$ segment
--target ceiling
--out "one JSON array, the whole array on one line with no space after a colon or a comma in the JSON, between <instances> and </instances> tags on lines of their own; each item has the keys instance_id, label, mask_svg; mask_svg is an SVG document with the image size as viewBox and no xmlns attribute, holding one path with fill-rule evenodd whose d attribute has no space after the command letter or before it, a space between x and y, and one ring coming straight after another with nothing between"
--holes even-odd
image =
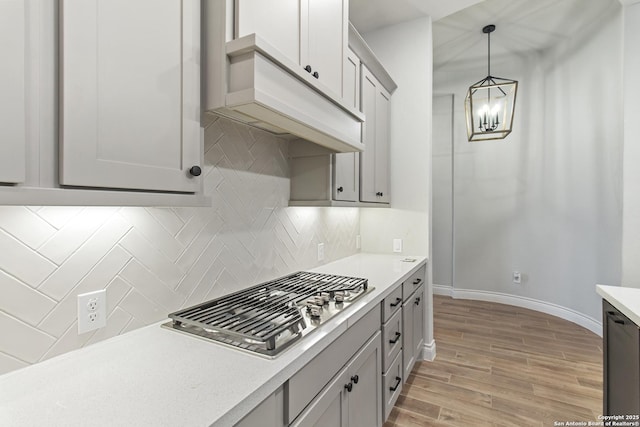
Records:
<instances>
[{"instance_id":1,"label":"ceiling","mask_svg":"<svg viewBox=\"0 0 640 427\"><path fill-rule=\"evenodd\" d=\"M482 33L482 28L489 24L496 24L496 30L491 36L491 57L533 50L543 50L570 38L581 32L596 31L601 18L620 9L620 0L486 0L480 3L446 17L434 23L433 28L434 50L434 68L438 69L448 64L487 58L487 36Z\"/></svg>"},{"instance_id":2,"label":"ceiling","mask_svg":"<svg viewBox=\"0 0 640 427\"><path fill-rule=\"evenodd\" d=\"M349 5L349 14L350 20L360 33L364 33L384 27L427 16L431 16L433 21L438 20L457 11L484 0L350 0Z\"/></svg>"},{"instance_id":3,"label":"ceiling","mask_svg":"<svg viewBox=\"0 0 640 427\"><path fill-rule=\"evenodd\" d=\"M364 33L388 26L430 15L433 21L434 59L434 68L439 69L447 64L474 61L487 57L487 37L481 32L484 25L496 24L496 31L491 38L492 57L532 50L542 50L569 38L582 31L596 30L601 17L620 8L620 2L633 2L638 0L350 0L350 19L359 32Z\"/></svg>"}]
</instances>

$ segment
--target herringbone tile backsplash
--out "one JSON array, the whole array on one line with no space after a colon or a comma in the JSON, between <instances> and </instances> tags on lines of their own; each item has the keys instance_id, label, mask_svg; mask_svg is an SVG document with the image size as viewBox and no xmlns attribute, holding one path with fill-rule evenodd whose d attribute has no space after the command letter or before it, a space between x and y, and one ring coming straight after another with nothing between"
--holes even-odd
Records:
<instances>
[{"instance_id":1,"label":"herringbone tile backsplash","mask_svg":"<svg viewBox=\"0 0 640 427\"><path fill-rule=\"evenodd\" d=\"M49 207L0 207L0 374L7 372L164 319L169 312L297 270L316 267L316 243L325 242L326 262L356 253L355 240L359 230L359 211L351 208L288 208L289 178L287 158L288 142L264 132L220 118L208 117L205 134L205 192L213 199L211 208ZM106 328L81 335L77 333L76 294L107 288L108 319Z\"/></svg>"}]
</instances>

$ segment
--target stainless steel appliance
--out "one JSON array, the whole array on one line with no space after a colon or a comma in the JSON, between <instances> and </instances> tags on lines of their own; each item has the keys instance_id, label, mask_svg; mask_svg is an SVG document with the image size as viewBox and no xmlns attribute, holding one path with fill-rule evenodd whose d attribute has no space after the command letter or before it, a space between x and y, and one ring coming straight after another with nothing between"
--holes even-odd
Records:
<instances>
[{"instance_id":1,"label":"stainless steel appliance","mask_svg":"<svg viewBox=\"0 0 640 427\"><path fill-rule=\"evenodd\" d=\"M169 314L172 321L161 326L272 358L314 330L333 316L346 309L356 300L374 288L369 288L367 279L307 272L298 272L293 274L254 286L244 290Z\"/></svg>"}]
</instances>

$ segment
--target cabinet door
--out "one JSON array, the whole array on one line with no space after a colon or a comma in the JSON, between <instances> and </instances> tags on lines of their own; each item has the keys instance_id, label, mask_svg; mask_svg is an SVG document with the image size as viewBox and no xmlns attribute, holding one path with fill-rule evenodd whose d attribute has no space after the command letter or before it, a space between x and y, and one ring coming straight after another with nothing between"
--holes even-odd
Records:
<instances>
[{"instance_id":1,"label":"cabinet door","mask_svg":"<svg viewBox=\"0 0 640 427\"><path fill-rule=\"evenodd\" d=\"M2 66L0 66L0 183L19 183L25 180L26 154L26 58L26 48L28 25L27 15L30 1L18 0L0 0L0 54L2 58Z\"/></svg>"},{"instance_id":2,"label":"cabinet door","mask_svg":"<svg viewBox=\"0 0 640 427\"><path fill-rule=\"evenodd\" d=\"M414 315L413 311L414 303L412 297L403 304L402 312L403 322L403 333L402 337L403 341L403 349L402 353L403 361L403 373L402 378L403 384L406 382L415 362L415 355L413 349L415 348L414 341L415 336L414 331L414 323L413 319Z\"/></svg>"},{"instance_id":3,"label":"cabinet door","mask_svg":"<svg viewBox=\"0 0 640 427\"><path fill-rule=\"evenodd\" d=\"M383 203L390 203L389 173L390 127L389 128L390 118L390 95L379 83L376 94L375 139L375 174L374 178L376 195L377 195L376 201Z\"/></svg>"},{"instance_id":4,"label":"cabinet door","mask_svg":"<svg viewBox=\"0 0 640 427\"><path fill-rule=\"evenodd\" d=\"M360 162L359 153L340 153L333 156L333 199L343 201L351 201L355 202L359 200L359 170ZM344 60L343 79L343 89L342 96L344 101L350 106L359 110L360 92L360 61L354 52L348 49Z\"/></svg>"},{"instance_id":5,"label":"cabinet door","mask_svg":"<svg viewBox=\"0 0 640 427\"><path fill-rule=\"evenodd\" d=\"M199 68L200 50L200 2L196 0L61 0L61 101L61 184L66 185L185 192L196 192L200 182L189 173L191 167L199 165L201 157Z\"/></svg>"},{"instance_id":6,"label":"cabinet door","mask_svg":"<svg viewBox=\"0 0 640 427\"><path fill-rule=\"evenodd\" d=\"M414 363L418 362L421 358L422 349L424 342L425 314L425 309L426 307L424 295L424 285L414 294L413 301L413 343Z\"/></svg>"},{"instance_id":7,"label":"cabinet door","mask_svg":"<svg viewBox=\"0 0 640 427\"><path fill-rule=\"evenodd\" d=\"M254 0L235 0L235 32L234 37L238 38L255 33L261 37L295 63L300 65L300 0L280 0L276 1Z\"/></svg>"},{"instance_id":8,"label":"cabinet door","mask_svg":"<svg viewBox=\"0 0 640 427\"><path fill-rule=\"evenodd\" d=\"M239 422L234 427L253 427L257 426L264 427L281 427L285 425L284 420L284 410L283 387L281 387L268 397Z\"/></svg>"},{"instance_id":9,"label":"cabinet door","mask_svg":"<svg viewBox=\"0 0 640 427\"><path fill-rule=\"evenodd\" d=\"M361 70L362 77L361 90L361 108L365 115L365 121L363 125L363 142L366 150L360 154L361 162L360 187L360 201L367 202L390 203L389 186L389 145L390 95L363 64Z\"/></svg>"},{"instance_id":10,"label":"cabinet door","mask_svg":"<svg viewBox=\"0 0 640 427\"><path fill-rule=\"evenodd\" d=\"M347 396L348 392L346 386L350 381L346 370L343 370L314 400L304 412L295 421L292 425L294 427L302 427L313 426L321 427L328 426L343 427L347 426Z\"/></svg>"},{"instance_id":11,"label":"cabinet door","mask_svg":"<svg viewBox=\"0 0 640 427\"><path fill-rule=\"evenodd\" d=\"M300 64L304 67L309 64L313 72L317 72L319 81L336 95L342 96L342 87L343 69L347 46L348 12L348 2L344 0L301 0L301 29L302 39Z\"/></svg>"},{"instance_id":12,"label":"cabinet door","mask_svg":"<svg viewBox=\"0 0 640 427\"><path fill-rule=\"evenodd\" d=\"M353 384L352 391L348 393L348 427L373 427L382 425L382 380L381 349L380 332L378 332L359 353L348 366L347 370L350 380Z\"/></svg>"}]
</instances>

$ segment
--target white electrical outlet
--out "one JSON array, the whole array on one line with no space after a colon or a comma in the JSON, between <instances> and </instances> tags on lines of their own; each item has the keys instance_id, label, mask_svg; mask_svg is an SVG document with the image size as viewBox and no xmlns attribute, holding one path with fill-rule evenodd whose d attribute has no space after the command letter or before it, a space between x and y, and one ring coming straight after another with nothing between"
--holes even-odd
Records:
<instances>
[{"instance_id":1,"label":"white electrical outlet","mask_svg":"<svg viewBox=\"0 0 640 427\"><path fill-rule=\"evenodd\" d=\"M77 295L78 319L78 334L84 333L107 326L106 325L106 315L107 311L106 302L106 289L96 291Z\"/></svg>"},{"instance_id":2,"label":"white electrical outlet","mask_svg":"<svg viewBox=\"0 0 640 427\"><path fill-rule=\"evenodd\" d=\"M401 253L402 251L402 239L393 239L393 252L397 253Z\"/></svg>"},{"instance_id":3,"label":"white electrical outlet","mask_svg":"<svg viewBox=\"0 0 640 427\"><path fill-rule=\"evenodd\" d=\"M513 271L513 283L516 284L521 284L522 282L522 276L520 272L518 271Z\"/></svg>"},{"instance_id":4,"label":"white electrical outlet","mask_svg":"<svg viewBox=\"0 0 640 427\"><path fill-rule=\"evenodd\" d=\"M361 237L360 235L356 235L356 249L361 249Z\"/></svg>"},{"instance_id":5,"label":"white electrical outlet","mask_svg":"<svg viewBox=\"0 0 640 427\"><path fill-rule=\"evenodd\" d=\"M318 261L323 261L325 257L324 247L324 243L319 243L317 247L317 257Z\"/></svg>"}]
</instances>

